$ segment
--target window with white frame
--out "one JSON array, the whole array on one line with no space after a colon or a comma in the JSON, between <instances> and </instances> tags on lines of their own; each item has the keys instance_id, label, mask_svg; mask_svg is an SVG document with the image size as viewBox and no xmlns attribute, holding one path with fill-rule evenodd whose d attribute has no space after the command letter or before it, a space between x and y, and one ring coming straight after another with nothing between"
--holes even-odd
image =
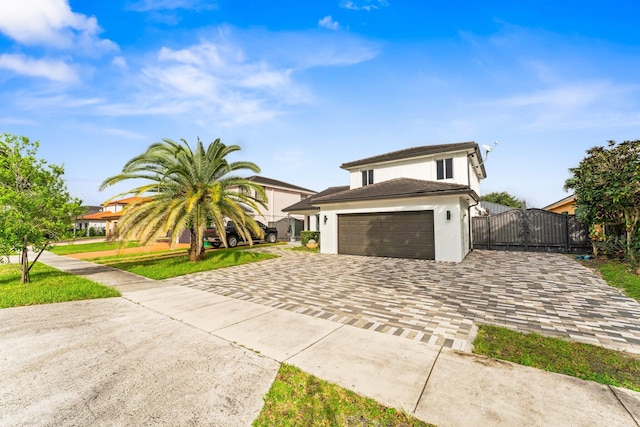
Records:
<instances>
[{"instance_id":1,"label":"window with white frame","mask_svg":"<svg viewBox=\"0 0 640 427\"><path fill-rule=\"evenodd\" d=\"M445 159L439 159L436 161L437 171L437 180L449 179L453 179L453 158L447 158Z\"/></svg>"},{"instance_id":2,"label":"window with white frame","mask_svg":"<svg viewBox=\"0 0 640 427\"><path fill-rule=\"evenodd\" d=\"M370 185L374 183L373 172L372 168L371 170L363 170L362 173L362 186Z\"/></svg>"}]
</instances>

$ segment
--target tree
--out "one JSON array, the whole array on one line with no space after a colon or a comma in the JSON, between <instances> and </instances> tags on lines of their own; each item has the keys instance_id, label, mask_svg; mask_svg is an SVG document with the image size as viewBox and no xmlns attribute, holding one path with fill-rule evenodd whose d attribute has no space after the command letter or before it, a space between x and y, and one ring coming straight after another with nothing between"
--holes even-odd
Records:
<instances>
[{"instance_id":1,"label":"tree","mask_svg":"<svg viewBox=\"0 0 640 427\"><path fill-rule=\"evenodd\" d=\"M180 143L167 139L151 145L145 152L126 163L121 173L106 179L101 186L101 190L120 182L128 180L142 180L143 184L113 197L129 194L146 197L145 201L127 206L118 224L118 238L122 241L137 239L144 245L168 234L172 245L187 228L190 232L191 242L188 259L195 261L204 259L204 231L210 222L219 230L224 230L224 217L233 220L241 237L252 244L251 231L256 236L262 236L262 230L253 218L246 214L249 208L259 212L261 207L266 207L266 195L263 187L251 181L231 174L244 168L257 173L261 170L254 163L242 161L228 163L226 156L241 149L236 145L225 146L218 138L206 148L198 137L195 152L183 138ZM225 232L220 232L220 238L227 247Z\"/></svg>"},{"instance_id":2,"label":"tree","mask_svg":"<svg viewBox=\"0 0 640 427\"><path fill-rule=\"evenodd\" d=\"M518 199L506 192L492 192L481 197L481 200L484 201L495 203L516 208L524 208L524 202Z\"/></svg>"},{"instance_id":3,"label":"tree","mask_svg":"<svg viewBox=\"0 0 640 427\"><path fill-rule=\"evenodd\" d=\"M626 232L626 254L633 267L637 264L636 254L633 248L637 237L638 224L640 220L640 140L619 142L609 141L607 147L596 146L586 151L587 155L580 163L578 167L568 169L572 175L565 183L565 189L571 189L575 191L576 199L576 215L583 222L592 227L598 224L623 224Z\"/></svg>"},{"instance_id":4,"label":"tree","mask_svg":"<svg viewBox=\"0 0 640 427\"><path fill-rule=\"evenodd\" d=\"M69 231L76 218L82 211L80 200L70 197L63 177L64 171L63 167L48 163L44 160L36 158L39 142L30 142L27 137L1 134L0 142L0 254L7 255L16 251L20 253L21 275L21 283L30 282L29 272L51 239L56 240ZM30 265L26 254L30 245L39 252L35 260Z\"/></svg>"}]
</instances>

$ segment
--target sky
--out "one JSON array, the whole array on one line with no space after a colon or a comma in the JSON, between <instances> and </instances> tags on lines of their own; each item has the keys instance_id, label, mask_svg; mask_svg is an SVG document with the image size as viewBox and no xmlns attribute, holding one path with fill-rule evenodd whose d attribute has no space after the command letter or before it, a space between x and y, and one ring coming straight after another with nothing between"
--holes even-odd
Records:
<instances>
[{"instance_id":1,"label":"sky","mask_svg":"<svg viewBox=\"0 0 640 427\"><path fill-rule=\"evenodd\" d=\"M588 148L615 140L640 140L640 32L637 28L640 6L636 0L582 1L334 0L301 1L185 0L0 0L0 133L20 134L40 143L39 156L52 163L63 164L69 192L91 206L99 204L134 185L122 184L98 192L103 180L120 172L125 163L162 138L210 141L217 139L242 147L230 159L252 161L261 168L261 175L318 191L331 186L348 184L348 172L339 167L342 163L415 146L472 141L484 146L499 142L485 162L488 176L481 184L481 194L504 190L535 207L543 207L569 195L562 189L571 167L577 166Z\"/></svg>"}]
</instances>

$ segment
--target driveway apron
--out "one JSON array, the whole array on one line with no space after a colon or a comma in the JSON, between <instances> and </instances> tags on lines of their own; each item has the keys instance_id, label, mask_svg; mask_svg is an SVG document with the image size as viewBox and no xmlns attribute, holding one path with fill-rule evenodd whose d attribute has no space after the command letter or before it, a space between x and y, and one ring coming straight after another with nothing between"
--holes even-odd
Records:
<instances>
[{"instance_id":1,"label":"driveway apron","mask_svg":"<svg viewBox=\"0 0 640 427\"><path fill-rule=\"evenodd\" d=\"M438 263L433 261L301 253L272 248L259 249L274 252L282 257L258 263L194 274L167 280L165 284L189 286L216 294L358 327L460 350L468 350L477 324L494 324L525 332L534 332L595 344L614 349L640 353L640 304L608 285L592 271L566 255L558 254L485 251L474 251L460 264Z\"/></svg>"}]
</instances>

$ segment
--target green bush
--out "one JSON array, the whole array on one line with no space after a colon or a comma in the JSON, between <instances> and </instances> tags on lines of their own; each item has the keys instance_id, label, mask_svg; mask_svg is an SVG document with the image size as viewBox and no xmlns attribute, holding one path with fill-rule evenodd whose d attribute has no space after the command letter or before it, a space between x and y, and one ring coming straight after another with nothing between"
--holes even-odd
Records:
<instances>
[{"instance_id":1,"label":"green bush","mask_svg":"<svg viewBox=\"0 0 640 427\"><path fill-rule=\"evenodd\" d=\"M301 231L300 235L301 239L301 243L302 245L306 245L308 241L312 239L319 243L320 241L320 232L318 231Z\"/></svg>"},{"instance_id":2,"label":"green bush","mask_svg":"<svg viewBox=\"0 0 640 427\"><path fill-rule=\"evenodd\" d=\"M106 234L106 229L102 227L90 227L89 230L89 236L105 236Z\"/></svg>"}]
</instances>

